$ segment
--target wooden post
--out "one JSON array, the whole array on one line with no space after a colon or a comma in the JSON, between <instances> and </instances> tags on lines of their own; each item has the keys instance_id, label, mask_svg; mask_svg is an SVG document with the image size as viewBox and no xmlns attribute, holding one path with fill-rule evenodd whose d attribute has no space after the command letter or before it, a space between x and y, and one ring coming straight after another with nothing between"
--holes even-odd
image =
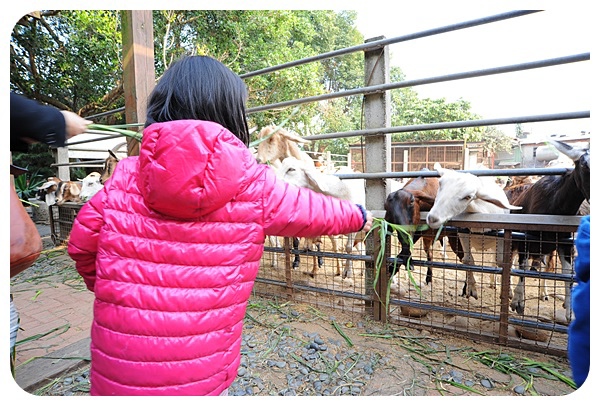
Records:
<instances>
[{"instance_id":1,"label":"wooden post","mask_svg":"<svg viewBox=\"0 0 600 406\"><path fill-rule=\"evenodd\" d=\"M127 10L121 12L122 21L123 63L123 81L125 100L126 123L144 123L146 118L147 99L155 85L154 54L153 27L152 10ZM128 156L139 155L139 142L131 138L127 138L127 150ZM129 128L138 132L142 126Z\"/></svg>"}]
</instances>

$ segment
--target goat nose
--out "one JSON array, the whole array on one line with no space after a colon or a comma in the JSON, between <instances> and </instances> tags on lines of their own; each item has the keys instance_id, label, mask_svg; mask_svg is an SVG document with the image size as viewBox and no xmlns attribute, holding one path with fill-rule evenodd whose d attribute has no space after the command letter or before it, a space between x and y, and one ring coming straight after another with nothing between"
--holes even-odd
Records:
<instances>
[{"instance_id":1,"label":"goat nose","mask_svg":"<svg viewBox=\"0 0 600 406\"><path fill-rule=\"evenodd\" d=\"M429 225L433 224L438 223L438 218L430 213L429 213L426 218L427 224Z\"/></svg>"}]
</instances>

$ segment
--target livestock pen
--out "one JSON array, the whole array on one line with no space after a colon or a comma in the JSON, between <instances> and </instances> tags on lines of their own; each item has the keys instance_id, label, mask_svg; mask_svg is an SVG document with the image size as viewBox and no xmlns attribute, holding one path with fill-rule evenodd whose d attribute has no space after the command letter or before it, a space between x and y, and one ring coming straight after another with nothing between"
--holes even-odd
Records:
<instances>
[{"instance_id":1,"label":"livestock pen","mask_svg":"<svg viewBox=\"0 0 600 406\"><path fill-rule=\"evenodd\" d=\"M400 243L394 234L383 228L378 228L357 244L353 254L334 252L328 238L322 238L320 252L293 248L292 238L284 238L282 246L270 246L267 238L259 274L253 290L255 295L280 298L285 301L301 302L317 307L341 309L349 315L370 316L379 321L431 330L437 330L477 340L551 354L566 355L566 340L569 315L565 314L561 299L565 294L563 285L573 283L573 277L567 274L517 269L514 265L509 251L505 250L502 267L496 265L493 252L475 257L476 265L463 265L452 251L435 242L433 262L425 259L420 240L414 245L411 271L400 265L396 281L391 281L386 269L395 265ZM309 103L321 103L338 98L360 96L363 100L363 128L346 132L310 135L303 138L309 141L328 140L360 136L364 141L360 149L361 173L337 175L343 179L362 179L365 183L366 206L377 218L384 219L384 203L392 188L392 181L436 174L423 171L392 172L391 134L415 131L426 131L590 118L590 111L581 111L450 122L440 122L394 127L390 123L390 92L399 89L549 67L590 61L590 53L564 56L509 65L390 83L389 45L526 16L533 11L514 11L393 38L374 37L362 44L239 75L245 79L355 53L364 53L364 87L247 108L248 115L266 111L281 110ZM508 246L513 239L526 238L528 231L566 232L572 236L568 241L558 241L554 244L571 243L581 216L529 215L509 214L503 215L463 214L452 219L446 226L469 229L474 224L498 231L496 235ZM565 174L568 168L503 169L473 170L466 165L469 161L463 152L462 160L453 159L455 167L482 177L533 175L537 176ZM511 277L526 276L526 311L521 316L510 309ZM467 298L460 296L466 270L472 271L480 281L477 298ZM355 270L350 278L336 274L336 259L352 259ZM322 256L323 264L315 276L309 276L314 256ZM538 293L545 282L550 300L538 300ZM429 285L425 281L428 265L433 268L433 280ZM293 267L293 255L301 255L300 267ZM487 283L489 274L497 277L494 287ZM405 162L406 168L415 168L421 162ZM421 225L425 226L426 213L421 214ZM345 241L335 244L345 246Z\"/></svg>"},{"instance_id":2,"label":"livestock pen","mask_svg":"<svg viewBox=\"0 0 600 406\"><path fill-rule=\"evenodd\" d=\"M427 261L418 240L413 251L413 270L409 273L401 266L398 281L390 281L387 269L394 264L396 255L400 250L397 237L386 229L372 232L364 241L364 249L357 249L352 255L333 251L326 238L322 239L321 252L292 248L292 239L287 237L281 247L266 245L262 264L253 293L317 306L341 309L349 314L368 315L384 322L442 331L478 340L557 355L566 355L567 328L570 319L563 307L565 283L568 287L573 281L572 275L562 273L558 264L554 273L514 267L510 250L504 251L504 264L500 267L494 262L495 253L486 253L475 257L476 265L463 265L453 252L435 243L434 261ZM392 127L389 120L389 90L549 67L563 64L589 61L590 53L566 56L543 60L399 82L389 83L389 45L528 15L530 11L515 11L394 38L376 38L368 40L363 44L241 75L246 78L357 52L364 53L365 87L249 108L248 114L357 95L363 95L364 128L353 131L305 136L305 140L321 140L360 136L364 139L361 154L362 173L338 175L343 179L364 179L366 184L366 204L376 217L384 218L383 205L393 180L435 175L421 171L392 172L390 134L424 130L436 130L589 118L591 112L585 111L451 122L435 122L410 126ZM463 214L453 219L445 226L469 229L475 224L494 230L508 247L513 240L529 238L528 231L565 232L572 236L566 241L554 241L553 244L571 244L581 217L571 216L507 214L503 215ZM567 172L568 168L521 168L496 170L464 170L480 176L492 177L561 175ZM526 311L521 316L510 309L511 278L526 276ZM461 297L461 291L466 269L474 272L481 282L477 299ZM336 272L336 259L352 259L356 270L351 278L344 278ZM324 257L322 269L314 277L310 275L314 256ZM433 282L429 285L425 281L427 266L434 268ZM298 269L293 266L293 255L300 255L303 261ZM456 163L456 169L465 168L468 158ZM485 281L491 274L498 282L492 286ZM548 294L538 301L539 292L545 287ZM419 162L410 162L413 169Z\"/></svg>"}]
</instances>

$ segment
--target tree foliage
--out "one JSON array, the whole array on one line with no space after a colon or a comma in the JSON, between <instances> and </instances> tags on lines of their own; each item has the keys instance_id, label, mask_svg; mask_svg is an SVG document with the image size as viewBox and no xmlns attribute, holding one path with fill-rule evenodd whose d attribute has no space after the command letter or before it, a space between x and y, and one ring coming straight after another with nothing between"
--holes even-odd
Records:
<instances>
[{"instance_id":1,"label":"tree foliage","mask_svg":"<svg viewBox=\"0 0 600 406\"><path fill-rule=\"evenodd\" d=\"M112 10L43 10L37 17L25 16L12 30L10 51L10 89L43 102L87 116L109 111L123 106L121 12ZM272 66L359 44L365 40L355 26L356 12L323 10L154 10L153 15L155 71L157 79L172 62L183 55L212 55L242 76ZM248 108L362 87L364 83L363 55L354 53L260 75L247 75L245 79L249 90ZM303 135L348 131L362 128L362 95L301 104L287 126ZM421 99L412 88L391 90L392 126L399 126L479 118L470 111L470 104L463 100L449 103L442 99ZM439 131L417 131L392 135L394 140L424 140L442 139L480 140L486 135L482 128L464 128ZM292 114L294 106L252 113L249 117L251 126L260 127L281 122ZM354 138L314 142L310 149L347 154L349 143L358 141ZM401 69L395 66L391 71L392 82L404 80ZM105 119L108 124L123 123L124 114L116 114Z\"/></svg>"},{"instance_id":2,"label":"tree foliage","mask_svg":"<svg viewBox=\"0 0 600 406\"><path fill-rule=\"evenodd\" d=\"M91 10L42 11L39 18L27 17L14 27L11 35L10 58L11 67L10 76L11 89L30 97L64 110L74 111L84 116L123 106L121 82L122 75L120 26L117 13L113 11Z\"/></svg>"},{"instance_id":3,"label":"tree foliage","mask_svg":"<svg viewBox=\"0 0 600 406\"><path fill-rule=\"evenodd\" d=\"M391 91L392 109L392 126L408 126L443 122L462 121L480 119L478 115L472 113L470 103L461 99L454 102L448 102L443 98L439 99L419 98L418 94L413 88L400 88ZM484 129L479 127L468 127L455 129L414 131L394 134L393 141L416 141L423 142L431 140L465 140L470 142L481 141L484 134ZM390 74L392 82L399 82L405 79L399 67L392 67Z\"/></svg>"}]
</instances>

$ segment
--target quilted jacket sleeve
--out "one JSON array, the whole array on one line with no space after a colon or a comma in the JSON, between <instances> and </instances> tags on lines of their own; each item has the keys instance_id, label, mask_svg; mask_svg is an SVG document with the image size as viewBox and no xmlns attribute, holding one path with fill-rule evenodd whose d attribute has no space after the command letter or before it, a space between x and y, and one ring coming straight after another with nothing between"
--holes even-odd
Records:
<instances>
[{"instance_id":1,"label":"quilted jacket sleeve","mask_svg":"<svg viewBox=\"0 0 600 406\"><path fill-rule=\"evenodd\" d=\"M81 208L74 221L69 238L68 247L68 255L75 261L75 265L78 272L83 278L89 291L94 291L96 276L96 257L98 249L98 242L99 232L103 224L103 202L106 195L106 190L106 186L98 192Z\"/></svg>"},{"instance_id":2,"label":"quilted jacket sleeve","mask_svg":"<svg viewBox=\"0 0 600 406\"><path fill-rule=\"evenodd\" d=\"M338 199L318 193L306 188L300 188L282 181L270 170L265 170L264 202L265 230L266 235L294 237L315 237L323 235L340 235L360 231L364 224L364 218L362 210L355 203Z\"/></svg>"}]
</instances>

